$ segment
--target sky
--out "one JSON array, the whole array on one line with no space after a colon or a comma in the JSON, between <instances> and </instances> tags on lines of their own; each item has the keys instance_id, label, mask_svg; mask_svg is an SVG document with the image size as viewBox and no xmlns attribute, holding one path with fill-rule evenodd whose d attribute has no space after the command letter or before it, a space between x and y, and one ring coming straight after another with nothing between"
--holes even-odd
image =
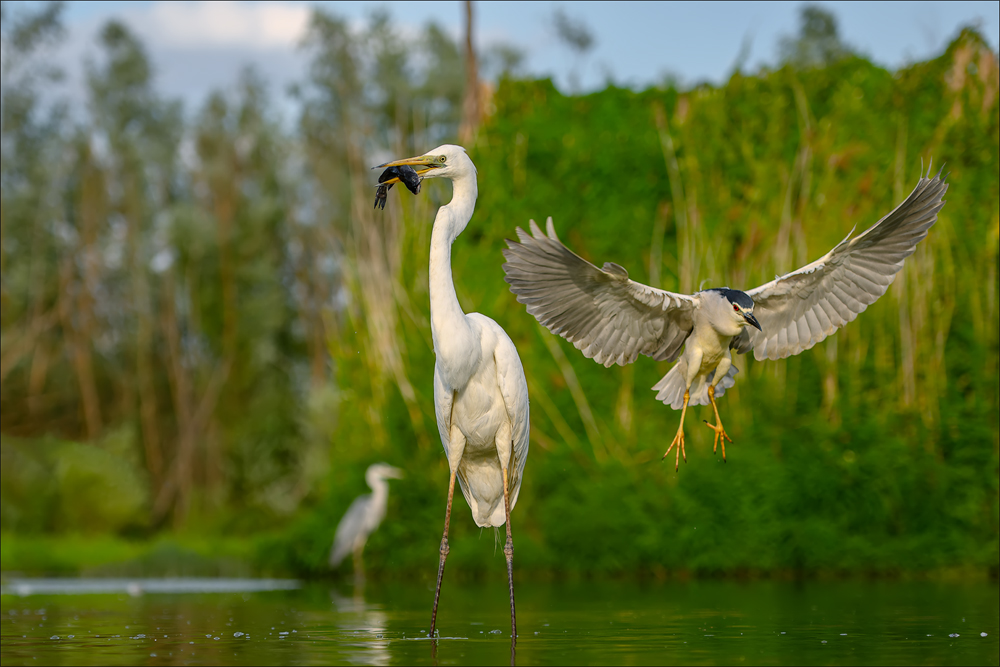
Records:
<instances>
[{"instance_id":1,"label":"sky","mask_svg":"<svg viewBox=\"0 0 1000 667\"><path fill-rule=\"evenodd\" d=\"M750 45L744 71L776 63L779 38L797 33L800 3L742 2L727 3L571 2L475 2L475 28L480 47L504 41L525 52L524 71L537 76L551 76L561 89L569 91L573 80L582 91L603 87L608 81L638 89L662 81L668 74L686 86L701 82L721 83L727 79L745 43ZM82 101L84 62L96 55L96 33L109 18L123 21L144 40L155 66L157 88L162 94L183 99L187 108L197 108L210 91L234 84L242 67L252 63L277 93L304 75L305 59L297 47L305 29L312 6L320 6L360 26L375 9L384 8L403 31L416 31L433 20L458 38L465 20L461 2L138 2L69 2L64 17L68 31L56 55L66 73L66 92ZM995 52L1000 40L998 2L952 2L816 2L838 18L842 41L879 64L892 69L939 54L963 25L977 25ZM580 58L557 39L552 18L558 8L587 27L596 41L589 53Z\"/></svg>"}]
</instances>

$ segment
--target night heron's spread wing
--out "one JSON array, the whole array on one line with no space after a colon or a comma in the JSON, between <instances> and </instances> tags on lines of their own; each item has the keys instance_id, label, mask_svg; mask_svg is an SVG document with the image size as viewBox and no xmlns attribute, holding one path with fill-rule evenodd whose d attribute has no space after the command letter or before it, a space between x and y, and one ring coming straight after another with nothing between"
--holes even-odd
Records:
<instances>
[{"instance_id":1,"label":"night heron's spread wing","mask_svg":"<svg viewBox=\"0 0 1000 667\"><path fill-rule=\"evenodd\" d=\"M795 271L747 292L755 302L754 312L761 325L761 332L748 327L730 345L743 354L752 347L757 360L786 358L810 348L853 319L884 294L903 264L937 219L948 186L939 173L934 178L922 177L905 201L867 230L853 239L849 236L821 258Z\"/></svg>"},{"instance_id":2,"label":"night heron's spread wing","mask_svg":"<svg viewBox=\"0 0 1000 667\"><path fill-rule=\"evenodd\" d=\"M355 499L338 525L329 561L331 567L336 568L348 554L352 552L359 535L365 540L369 532L367 516L369 507L372 501L372 494L365 494Z\"/></svg>"},{"instance_id":3,"label":"night heron's spread wing","mask_svg":"<svg viewBox=\"0 0 1000 667\"><path fill-rule=\"evenodd\" d=\"M508 240L508 248L503 251L507 261L503 266L511 290L532 315L551 331L569 340L586 356L609 368L613 364L624 365L633 362L640 353L661 360L675 360L693 327L692 314L696 302L693 297L653 288L630 280L625 269L609 262L600 269L571 251L558 240L550 217L545 236L534 221L530 222L531 236L518 227L517 234L521 243Z\"/></svg>"}]
</instances>

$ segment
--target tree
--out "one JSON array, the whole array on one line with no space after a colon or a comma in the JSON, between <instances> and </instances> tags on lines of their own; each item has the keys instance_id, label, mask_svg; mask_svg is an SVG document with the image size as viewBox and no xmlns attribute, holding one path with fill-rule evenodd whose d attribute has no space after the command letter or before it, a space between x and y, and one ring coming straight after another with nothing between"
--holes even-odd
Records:
<instances>
[{"instance_id":1,"label":"tree","mask_svg":"<svg viewBox=\"0 0 1000 667\"><path fill-rule=\"evenodd\" d=\"M570 88L576 93L580 88L580 71L583 58L595 46L595 39L592 32L582 20L576 20L565 13L562 8L556 8L553 17L553 23L558 39L568 46L576 57L576 63L569 75Z\"/></svg>"},{"instance_id":2,"label":"tree","mask_svg":"<svg viewBox=\"0 0 1000 667\"><path fill-rule=\"evenodd\" d=\"M795 37L787 36L779 40L780 61L799 67L825 67L851 54L853 50L840 39L836 18L833 13L813 4L800 8L800 22L799 35Z\"/></svg>"}]
</instances>

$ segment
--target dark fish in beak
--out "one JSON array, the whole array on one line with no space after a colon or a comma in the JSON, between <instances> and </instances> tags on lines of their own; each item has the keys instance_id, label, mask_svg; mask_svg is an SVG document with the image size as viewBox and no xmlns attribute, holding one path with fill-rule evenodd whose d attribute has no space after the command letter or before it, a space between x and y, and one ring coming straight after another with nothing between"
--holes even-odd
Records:
<instances>
[{"instance_id":1,"label":"dark fish in beak","mask_svg":"<svg viewBox=\"0 0 1000 667\"><path fill-rule=\"evenodd\" d=\"M402 182L412 194L416 195L420 192L422 179L414 169L409 166L403 165L401 166L392 166L388 168L380 175L376 193L375 208L384 209L387 200L388 192L396 182Z\"/></svg>"},{"instance_id":2,"label":"dark fish in beak","mask_svg":"<svg viewBox=\"0 0 1000 667\"><path fill-rule=\"evenodd\" d=\"M405 185L414 195L419 194L421 186L422 179L412 167L404 165L402 166L393 166L388 168L380 175L379 180L380 184L397 179Z\"/></svg>"}]
</instances>

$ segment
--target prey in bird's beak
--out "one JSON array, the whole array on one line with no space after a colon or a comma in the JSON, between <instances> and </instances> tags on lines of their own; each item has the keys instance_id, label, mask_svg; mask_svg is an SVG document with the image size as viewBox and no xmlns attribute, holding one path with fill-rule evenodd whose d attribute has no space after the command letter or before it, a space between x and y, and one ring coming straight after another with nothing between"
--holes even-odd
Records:
<instances>
[{"instance_id":1,"label":"prey in bird's beak","mask_svg":"<svg viewBox=\"0 0 1000 667\"><path fill-rule=\"evenodd\" d=\"M742 314L747 323L756 328L760 331L762 331L761 327L758 321L752 313L742 312Z\"/></svg>"},{"instance_id":2,"label":"prey in bird's beak","mask_svg":"<svg viewBox=\"0 0 1000 667\"><path fill-rule=\"evenodd\" d=\"M414 195L419 194L423 175L434 169L445 166L446 156L436 156L426 155L389 162L372 168L386 168L380 176L376 192L375 208L384 209L389 189L396 183L402 182Z\"/></svg>"},{"instance_id":3,"label":"prey in bird's beak","mask_svg":"<svg viewBox=\"0 0 1000 667\"><path fill-rule=\"evenodd\" d=\"M406 166L397 166L387 168L380 176L376 192L375 208L380 208L384 210L387 199L388 192L396 182L401 182L415 195L420 192L422 179L413 168Z\"/></svg>"}]
</instances>

